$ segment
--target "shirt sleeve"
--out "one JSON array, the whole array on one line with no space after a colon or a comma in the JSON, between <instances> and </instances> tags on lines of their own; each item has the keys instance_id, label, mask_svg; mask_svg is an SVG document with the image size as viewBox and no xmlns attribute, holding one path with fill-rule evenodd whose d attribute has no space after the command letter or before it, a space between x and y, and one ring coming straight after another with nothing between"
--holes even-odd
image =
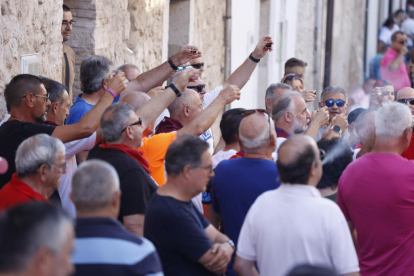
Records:
<instances>
[{"instance_id":1,"label":"shirt sleeve","mask_svg":"<svg viewBox=\"0 0 414 276\"><path fill-rule=\"evenodd\" d=\"M223 89L223 86L221 85L215 88L211 91L210 91L204 95L204 99L203 108L205 108L209 106L217 97Z\"/></svg>"},{"instance_id":2,"label":"shirt sleeve","mask_svg":"<svg viewBox=\"0 0 414 276\"><path fill-rule=\"evenodd\" d=\"M196 262L211 248L212 244L206 235L204 229L201 229L198 223L188 214L184 214L186 215L180 217L179 223L171 223L171 233L170 237L174 237L174 239L169 238L169 241L172 246L178 253L195 262Z\"/></svg>"},{"instance_id":3,"label":"shirt sleeve","mask_svg":"<svg viewBox=\"0 0 414 276\"><path fill-rule=\"evenodd\" d=\"M255 235L254 223L253 218L254 220L254 214L255 206L253 205L248 212L244 222L242 226L238 240L237 249L237 256L249 261L255 261L257 257L257 252L256 252L254 235Z\"/></svg>"},{"instance_id":4,"label":"shirt sleeve","mask_svg":"<svg viewBox=\"0 0 414 276\"><path fill-rule=\"evenodd\" d=\"M350 232L347 224L343 216L340 211L335 208L336 212L332 217L339 218L333 221L334 225L330 230L329 237L329 245L333 263L334 263L335 271L340 275L346 274L359 271L359 265L357 256Z\"/></svg>"},{"instance_id":5,"label":"shirt sleeve","mask_svg":"<svg viewBox=\"0 0 414 276\"><path fill-rule=\"evenodd\" d=\"M148 183L148 179L144 176L145 171L135 169L129 169L123 177L120 180L122 188L121 201L121 216L125 216L139 214L144 214L150 198L152 194L150 183Z\"/></svg>"},{"instance_id":6,"label":"shirt sleeve","mask_svg":"<svg viewBox=\"0 0 414 276\"><path fill-rule=\"evenodd\" d=\"M65 157L67 159L73 156L78 153L92 149L95 145L96 139L96 132L95 132L89 137L65 143L66 152Z\"/></svg>"}]
</instances>

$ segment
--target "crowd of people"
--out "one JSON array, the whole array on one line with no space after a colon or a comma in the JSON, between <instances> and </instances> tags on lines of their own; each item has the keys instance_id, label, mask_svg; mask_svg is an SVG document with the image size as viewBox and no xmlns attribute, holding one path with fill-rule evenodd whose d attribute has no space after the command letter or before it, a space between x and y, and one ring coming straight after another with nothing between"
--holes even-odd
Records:
<instances>
[{"instance_id":1,"label":"crowd of people","mask_svg":"<svg viewBox=\"0 0 414 276\"><path fill-rule=\"evenodd\" d=\"M101 55L83 59L80 70L81 92L72 104L75 56L71 48L63 43L63 71L61 83L46 77L23 74L14 76L6 86L4 93L8 111L0 126L0 275L66 276L71 275L228 275L290 275L412 275L414 271L414 223L410 216L414 211L414 161L413 119L414 113L414 95L403 60L407 35L399 30L390 35L390 45L381 62L381 80L364 82L364 96L348 98L348 93L339 86L328 86L317 96L315 90L305 89L306 62L294 57L286 61L283 79L268 86L263 103L266 109L231 108L222 114L220 123L221 139L214 143L211 127L225 106L243 97L241 91L262 58L273 51L271 36L262 37L253 51L223 84L209 91L202 79L204 65L201 51L195 46L185 47L158 67L142 73L133 64L124 64L115 69L111 61ZM69 41L74 21L69 7L63 5L62 42ZM310 112L306 104L319 98L318 110Z\"/></svg>"}]
</instances>

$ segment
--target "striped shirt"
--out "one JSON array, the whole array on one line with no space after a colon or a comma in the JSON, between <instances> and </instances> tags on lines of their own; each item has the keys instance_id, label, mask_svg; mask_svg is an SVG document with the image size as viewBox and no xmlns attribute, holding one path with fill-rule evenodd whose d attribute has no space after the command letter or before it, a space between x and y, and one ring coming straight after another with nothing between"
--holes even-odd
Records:
<instances>
[{"instance_id":1,"label":"striped shirt","mask_svg":"<svg viewBox=\"0 0 414 276\"><path fill-rule=\"evenodd\" d=\"M159 257L154 246L149 240L133 235L126 230L121 223L111 218L98 217L94 218L85 218L77 219L76 231L75 250L72 256L72 261L76 267L76 271L75 276L106 275L131 275L154 276L163 276L162 267Z\"/></svg>"}]
</instances>

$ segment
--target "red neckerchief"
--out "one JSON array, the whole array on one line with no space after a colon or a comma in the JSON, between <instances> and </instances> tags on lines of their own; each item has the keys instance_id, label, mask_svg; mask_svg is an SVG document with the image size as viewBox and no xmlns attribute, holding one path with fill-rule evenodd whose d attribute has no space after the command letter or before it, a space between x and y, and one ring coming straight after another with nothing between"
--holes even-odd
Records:
<instances>
[{"instance_id":1,"label":"red neckerchief","mask_svg":"<svg viewBox=\"0 0 414 276\"><path fill-rule=\"evenodd\" d=\"M359 142L358 142L355 147L354 149L358 149L362 148L363 145Z\"/></svg>"},{"instance_id":2,"label":"red neckerchief","mask_svg":"<svg viewBox=\"0 0 414 276\"><path fill-rule=\"evenodd\" d=\"M149 168L149 162L143 156L143 152L140 150L134 149L124 145L120 144L108 145L103 142L102 142L100 146L101 148L106 149L114 149L123 152L138 162L145 170L149 175L151 172Z\"/></svg>"},{"instance_id":3,"label":"red neckerchief","mask_svg":"<svg viewBox=\"0 0 414 276\"><path fill-rule=\"evenodd\" d=\"M229 160L232 159L243 157L244 157L244 151L240 151L236 153L236 154L229 158Z\"/></svg>"}]
</instances>

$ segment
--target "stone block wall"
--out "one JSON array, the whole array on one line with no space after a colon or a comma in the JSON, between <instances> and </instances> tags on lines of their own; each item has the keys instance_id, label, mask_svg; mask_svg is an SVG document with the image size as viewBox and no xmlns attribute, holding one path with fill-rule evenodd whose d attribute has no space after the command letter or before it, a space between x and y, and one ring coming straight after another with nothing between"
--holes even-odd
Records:
<instances>
[{"instance_id":1,"label":"stone block wall","mask_svg":"<svg viewBox=\"0 0 414 276\"><path fill-rule=\"evenodd\" d=\"M21 56L35 53L39 54L39 74L56 80L60 81L62 74L61 70L62 66L62 43L61 31L62 9L62 0L55 0L51 1L41 0L4 0L1 2L0 25L0 117L1 120L6 112L3 92L6 85L14 75L21 73Z\"/></svg>"}]
</instances>

